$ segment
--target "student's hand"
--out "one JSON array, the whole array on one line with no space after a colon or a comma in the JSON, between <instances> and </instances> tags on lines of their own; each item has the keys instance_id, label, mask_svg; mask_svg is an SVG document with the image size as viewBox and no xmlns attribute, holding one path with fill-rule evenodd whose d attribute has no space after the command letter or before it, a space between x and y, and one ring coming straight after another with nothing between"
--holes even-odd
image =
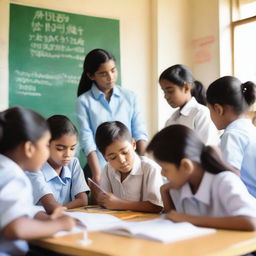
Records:
<instances>
[{"instance_id":1,"label":"student's hand","mask_svg":"<svg viewBox=\"0 0 256 256\"><path fill-rule=\"evenodd\" d=\"M98 201L100 205L108 209L118 209L119 203L120 203L120 199L112 194L113 193L100 193L102 194L98 195Z\"/></svg>"},{"instance_id":2,"label":"student's hand","mask_svg":"<svg viewBox=\"0 0 256 256\"><path fill-rule=\"evenodd\" d=\"M168 193L169 195L169 191L171 188L171 183L169 182L164 184L160 187L160 191L162 195L164 192L164 194Z\"/></svg>"},{"instance_id":3,"label":"student's hand","mask_svg":"<svg viewBox=\"0 0 256 256\"><path fill-rule=\"evenodd\" d=\"M50 216L50 219L56 219L63 215L63 211L67 210L67 207L61 206L56 208L55 208Z\"/></svg>"},{"instance_id":4,"label":"student's hand","mask_svg":"<svg viewBox=\"0 0 256 256\"><path fill-rule=\"evenodd\" d=\"M60 224L61 228L61 230L68 231L72 229L76 224L76 220L73 218L67 215L63 215L61 216L54 221L56 221Z\"/></svg>"},{"instance_id":5,"label":"student's hand","mask_svg":"<svg viewBox=\"0 0 256 256\"><path fill-rule=\"evenodd\" d=\"M100 184L100 175L94 175L92 178L92 179L95 183Z\"/></svg>"},{"instance_id":6,"label":"student's hand","mask_svg":"<svg viewBox=\"0 0 256 256\"><path fill-rule=\"evenodd\" d=\"M172 211L169 211L166 215L167 218L175 222L181 222L188 221L188 215L183 213L180 213L174 210L170 210Z\"/></svg>"}]
</instances>

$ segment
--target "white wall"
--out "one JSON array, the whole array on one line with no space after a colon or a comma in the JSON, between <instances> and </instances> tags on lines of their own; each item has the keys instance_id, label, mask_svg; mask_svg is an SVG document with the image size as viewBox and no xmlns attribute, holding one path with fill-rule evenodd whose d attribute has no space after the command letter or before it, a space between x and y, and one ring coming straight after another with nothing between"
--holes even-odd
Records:
<instances>
[{"instance_id":1,"label":"white wall","mask_svg":"<svg viewBox=\"0 0 256 256\"><path fill-rule=\"evenodd\" d=\"M118 19L120 20L120 35L122 79L122 86L135 91L138 96L150 135L152 135L158 130L163 127L165 121L172 111L165 101L158 82L158 78L161 72L168 67L174 64L181 63L190 67L193 71L197 79L201 80L206 84L218 77L220 73L219 40L219 0L109 0L33 0L0 0L0 15L1 19L0 30L0 111L8 106L8 49L9 3L14 3L63 11L87 15ZM206 50L211 56L210 60L202 63L198 63L198 58L195 58L195 54L199 49L199 53L205 48L195 47L194 42L199 39L202 40L211 35L215 40L206 46Z\"/></svg>"},{"instance_id":2,"label":"white wall","mask_svg":"<svg viewBox=\"0 0 256 256\"><path fill-rule=\"evenodd\" d=\"M158 125L155 130L158 130L164 127L165 122L174 110L165 102L164 96L162 92L158 83L158 79L161 73L167 68L175 64L190 64L190 51L189 47L190 29L190 17L188 5L189 0L178 0L174 1L166 0L156 0L157 6L157 10L155 14L157 24L156 51L156 78L157 98L158 102L157 123Z\"/></svg>"},{"instance_id":3,"label":"white wall","mask_svg":"<svg viewBox=\"0 0 256 256\"><path fill-rule=\"evenodd\" d=\"M220 73L220 69L219 42L219 0L213 0L209 1L201 0L190 0L189 2L190 8L192 25L191 28L191 35L192 57L191 63L192 68L195 78L203 82L207 86L214 80L219 77Z\"/></svg>"}]
</instances>

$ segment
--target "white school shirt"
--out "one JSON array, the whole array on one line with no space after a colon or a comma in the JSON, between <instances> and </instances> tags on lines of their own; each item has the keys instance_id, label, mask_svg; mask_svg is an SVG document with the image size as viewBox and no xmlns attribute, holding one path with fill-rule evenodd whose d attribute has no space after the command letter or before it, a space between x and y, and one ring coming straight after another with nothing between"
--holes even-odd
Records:
<instances>
[{"instance_id":1,"label":"white school shirt","mask_svg":"<svg viewBox=\"0 0 256 256\"><path fill-rule=\"evenodd\" d=\"M102 172L100 185L107 192L111 192L116 196L121 199L131 201L149 201L156 205L163 206L160 193L160 187L163 183L161 175L161 169L159 165L152 160L146 157L139 157L134 151L134 163L133 168L128 176L121 182L121 176L120 171L115 170L108 162Z\"/></svg>"},{"instance_id":2,"label":"white school shirt","mask_svg":"<svg viewBox=\"0 0 256 256\"><path fill-rule=\"evenodd\" d=\"M251 195L249 193L241 179L235 174L229 171L225 171L218 174L212 174L208 172L205 172L197 192L193 194L188 182L179 189L170 189L170 195L177 211L187 214L199 216L219 217L230 216L245 216L256 217L256 199Z\"/></svg>"},{"instance_id":3,"label":"white school shirt","mask_svg":"<svg viewBox=\"0 0 256 256\"><path fill-rule=\"evenodd\" d=\"M3 228L13 221L21 217L26 216L32 218L35 214L41 210L41 207L33 206L32 190L31 185L29 180L22 169L13 161L9 158L1 154L0 155L0 206L0 254L9 255L20 255L21 253L25 253L28 249L27 242L20 240L12 241L4 239L2 232Z\"/></svg>"},{"instance_id":4,"label":"white school shirt","mask_svg":"<svg viewBox=\"0 0 256 256\"><path fill-rule=\"evenodd\" d=\"M221 138L220 146L223 158L228 164L234 167L240 171L240 176L247 188L250 193L256 198L256 127L252 124L251 120L243 118L234 121L227 126Z\"/></svg>"},{"instance_id":5,"label":"white school shirt","mask_svg":"<svg viewBox=\"0 0 256 256\"><path fill-rule=\"evenodd\" d=\"M53 194L54 198L59 204L64 205L74 200L76 195L82 192L85 192L90 190L85 180L85 178L78 159L75 156L67 166L63 166L60 177L47 161L38 172L26 173L28 176L32 184L33 190L34 203L40 205L42 204L39 201L44 195L49 194Z\"/></svg>"},{"instance_id":6,"label":"white school shirt","mask_svg":"<svg viewBox=\"0 0 256 256\"><path fill-rule=\"evenodd\" d=\"M210 113L208 108L203 105L198 103L194 97L192 97L191 100L186 103L181 110L179 109L174 112L171 117L167 120L165 125L166 127L172 125L176 124L180 124L188 127L195 131L202 140L204 144L209 145L219 145L219 139L218 132L215 126L210 117Z\"/></svg>"}]
</instances>

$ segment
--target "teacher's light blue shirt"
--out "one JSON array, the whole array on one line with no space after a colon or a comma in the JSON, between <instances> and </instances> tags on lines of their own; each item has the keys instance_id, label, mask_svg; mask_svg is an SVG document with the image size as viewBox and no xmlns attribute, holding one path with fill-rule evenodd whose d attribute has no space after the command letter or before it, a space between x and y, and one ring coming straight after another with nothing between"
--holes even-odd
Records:
<instances>
[{"instance_id":1,"label":"teacher's light blue shirt","mask_svg":"<svg viewBox=\"0 0 256 256\"><path fill-rule=\"evenodd\" d=\"M63 167L60 177L47 161L45 164L44 164L39 172L27 172L27 176L28 176L31 182L33 189L34 203L41 205L39 201L44 195L49 194L53 194L56 201L62 205L64 205L74 200L76 195L82 192L85 192L90 190L85 180L84 175L79 162L77 158L73 158L71 162L68 165Z\"/></svg>"},{"instance_id":2,"label":"teacher's light blue shirt","mask_svg":"<svg viewBox=\"0 0 256 256\"><path fill-rule=\"evenodd\" d=\"M95 142L95 135L97 127L102 123L108 121L119 121L127 126L132 136L136 141L143 140L147 141L147 134L145 124L142 117L135 94L131 91L123 88L117 85L114 86L112 95L109 102L105 98L104 93L98 89L95 83L90 90L78 97L76 110L79 126L80 124L80 142L82 149L86 156L96 150L102 169L106 163L101 153L97 150Z\"/></svg>"},{"instance_id":3,"label":"teacher's light blue shirt","mask_svg":"<svg viewBox=\"0 0 256 256\"><path fill-rule=\"evenodd\" d=\"M256 127L252 124L251 120L243 118L234 121L227 126L221 138L220 146L223 156L223 157L226 162L240 171L241 178L245 184L249 192L256 198Z\"/></svg>"}]
</instances>

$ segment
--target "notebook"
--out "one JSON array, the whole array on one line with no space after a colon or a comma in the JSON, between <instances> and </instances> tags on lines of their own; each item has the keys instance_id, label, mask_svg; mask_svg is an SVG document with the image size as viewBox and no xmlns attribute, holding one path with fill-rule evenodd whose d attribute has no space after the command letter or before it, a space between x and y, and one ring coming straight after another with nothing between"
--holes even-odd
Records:
<instances>
[{"instance_id":1,"label":"notebook","mask_svg":"<svg viewBox=\"0 0 256 256\"><path fill-rule=\"evenodd\" d=\"M169 220L163 218L159 218L151 220L141 221L125 221L118 218L114 216L107 214L88 213L80 212L67 212L68 215L73 217L77 219L86 226L88 231L98 231L137 238L152 240L164 243L174 242L177 241L214 233L217 230L209 228L203 228L195 226L187 222L175 223Z\"/></svg>"}]
</instances>

